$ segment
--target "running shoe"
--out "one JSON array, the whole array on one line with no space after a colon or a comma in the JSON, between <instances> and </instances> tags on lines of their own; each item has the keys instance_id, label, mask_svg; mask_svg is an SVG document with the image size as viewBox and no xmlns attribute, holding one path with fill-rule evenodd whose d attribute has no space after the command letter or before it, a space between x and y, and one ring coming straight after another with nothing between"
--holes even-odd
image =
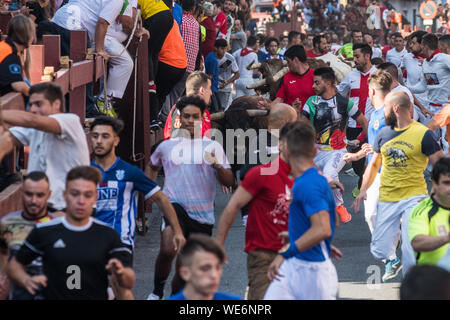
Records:
<instances>
[{"instance_id":1,"label":"running shoe","mask_svg":"<svg viewBox=\"0 0 450 320\"><path fill-rule=\"evenodd\" d=\"M402 267L400 263L400 259L398 257L394 260L388 260L386 264L385 265L385 273L382 278L382 281L385 282L388 280L395 278L398 274Z\"/></svg>"},{"instance_id":2,"label":"running shoe","mask_svg":"<svg viewBox=\"0 0 450 320\"><path fill-rule=\"evenodd\" d=\"M101 98L99 97L96 102L96 106L100 113L101 113L108 116L113 118L117 118L117 115L115 111L112 103L110 102L107 104L105 104L105 101Z\"/></svg>"},{"instance_id":3,"label":"running shoe","mask_svg":"<svg viewBox=\"0 0 450 320\"><path fill-rule=\"evenodd\" d=\"M151 132L155 132L161 129L163 124L161 124L163 123L157 120L152 120L150 126L150 130Z\"/></svg>"},{"instance_id":4,"label":"running shoe","mask_svg":"<svg viewBox=\"0 0 450 320\"><path fill-rule=\"evenodd\" d=\"M336 207L336 210L339 216L341 222L345 224L346 223L350 222L352 218L351 214L348 212L344 205L340 205Z\"/></svg>"},{"instance_id":5,"label":"running shoe","mask_svg":"<svg viewBox=\"0 0 450 320\"><path fill-rule=\"evenodd\" d=\"M360 191L358 186L355 186L355 187L352 192L353 197L355 198L359 195Z\"/></svg>"}]
</instances>

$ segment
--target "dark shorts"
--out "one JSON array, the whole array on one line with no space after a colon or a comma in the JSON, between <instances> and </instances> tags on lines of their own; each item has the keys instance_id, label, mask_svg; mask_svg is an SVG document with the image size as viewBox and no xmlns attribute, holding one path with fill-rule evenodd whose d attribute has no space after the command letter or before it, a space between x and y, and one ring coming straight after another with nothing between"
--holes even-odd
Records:
<instances>
[{"instance_id":1,"label":"dark shorts","mask_svg":"<svg viewBox=\"0 0 450 320\"><path fill-rule=\"evenodd\" d=\"M184 237L188 240L189 235L195 233L199 233L206 234L212 236L213 225L207 224L203 224L189 217L188 213L186 211L180 204L176 203L172 203L172 207L173 206L177 215L178 221L182 230ZM164 228L169 225L168 221L163 216L163 221L161 229L162 230L166 229Z\"/></svg>"}]
</instances>

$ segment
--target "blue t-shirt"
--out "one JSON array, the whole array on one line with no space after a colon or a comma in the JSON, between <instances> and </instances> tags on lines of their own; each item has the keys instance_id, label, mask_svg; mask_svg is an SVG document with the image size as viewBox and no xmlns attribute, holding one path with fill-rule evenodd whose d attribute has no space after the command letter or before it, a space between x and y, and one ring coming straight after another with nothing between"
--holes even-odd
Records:
<instances>
[{"instance_id":1,"label":"blue t-shirt","mask_svg":"<svg viewBox=\"0 0 450 320\"><path fill-rule=\"evenodd\" d=\"M211 74L213 75L212 80L212 84L211 86L212 92L218 92L219 72L219 62L214 52L210 52L207 56L204 62L205 66L205 73L207 74Z\"/></svg>"},{"instance_id":2,"label":"blue t-shirt","mask_svg":"<svg viewBox=\"0 0 450 320\"><path fill-rule=\"evenodd\" d=\"M182 35L181 29L182 21L182 12L183 14L182 8L179 4L175 3L174 2L172 13L174 18L177 22L179 27L180 33Z\"/></svg>"},{"instance_id":3,"label":"blue t-shirt","mask_svg":"<svg viewBox=\"0 0 450 320\"><path fill-rule=\"evenodd\" d=\"M285 56L278 53L276 57L276 58L273 57L268 54L265 54L262 59L262 61L268 60L270 59L274 59L286 60Z\"/></svg>"},{"instance_id":4,"label":"blue t-shirt","mask_svg":"<svg viewBox=\"0 0 450 320\"><path fill-rule=\"evenodd\" d=\"M375 145L376 139L377 136L381 129L386 126L385 122L384 105L378 110L374 110L371 114L371 115L368 126L368 143L373 146ZM367 157L367 160L369 163L373 155L369 154Z\"/></svg>"},{"instance_id":5,"label":"blue t-shirt","mask_svg":"<svg viewBox=\"0 0 450 320\"><path fill-rule=\"evenodd\" d=\"M148 178L142 170L122 160L118 157L115 163L105 172L94 160L90 164L99 169L102 174L102 181L97 188L98 198L96 204L96 218L109 225L117 231L123 243L134 247L135 230L136 226L135 222L137 214L138 192L143 193L146 200L161 189L157 184Z\"/></svg>"},{"instance_id":6,"label":"blue t-shirt","mask_svg":"<svg viewBox=\"0 0 450 320\"><path fill-rule=\"evenodd\" d=\"M330 216L330 222L332 234L329 238L309 249L299 253L294 257L303 260L315 262L325 261L326 257L322 248L327 251L327 256L330 257L331 247L331 241L334 234L335 218L335 203L331 189L325 177L320 174L316 168L310 168L294 180L294 184L292 190L293 195L292 202L289 209L289 218L288 225L289 239L290 243L300 238L311 226L310 217L323 210L328 211Z\"/></svg>"},{"instance_id":7,"label":"blue t-shirt","mask_svg":"<svg viewBox=\"0 0 450 320\"><path fill-rule=\"evenodd\" d=\"M226 293L217 291L214 295L213 300L242 300L239 296ZM165 299L166 300L187 300L183 293L183 290L181 290L181 291Z\"/></svg>"}]
</instances>

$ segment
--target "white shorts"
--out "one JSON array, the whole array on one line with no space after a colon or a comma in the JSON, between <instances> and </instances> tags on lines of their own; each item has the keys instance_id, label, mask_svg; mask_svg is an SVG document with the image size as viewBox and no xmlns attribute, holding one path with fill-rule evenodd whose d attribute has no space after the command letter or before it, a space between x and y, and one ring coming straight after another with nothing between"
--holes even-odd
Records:
<instances>
[{"instance_id":1,"label":"white shorts","mask_svg":"<svg viewBox=\"0 0 450 320\"><path fill-rule=\"evenodd\" d=\"M293 257L284 261L279 269L279 273L284 276L277 280L273 280L269 286L263 300L335 300L338 292L338 279L336 269L330 258L323 262L313 262L302 260Z\"/></svg>"},{"instance_id":2,"label":"white shorts","mask_svg":"<svg viewBox=\"0 0 450 320\"><path fill-rule=\"evenodd\" d=\"M377 208L379 197L380 178L380 174L378 172L375 179L372 184L367 190L367 198L364 202L365 219L368 225L369 229L372 235L375 224L377 212Z\"/></svg>"},{"instance_id":3,"label":"white shorts","mask_svg":"<svg viewBox=\"0 0 450 320\"><path fill-rule=\"evenodd\" d=\"M345 161L343 159L344 154L347 152L345 148L338 150L324 150L318 149L314 161L321 171L332 180L339 181L339 173L345 165ZM341 191L338 189L333 189L333 196L337 206L341 205L344 203Z\"/></svg>"},{"instance_id":4,"label":"white shorts","mask_svg":"<svg viewBox=\"0 0 450 320\"><path fill-rule=\"evenodd\" d=\"M371 252L375 258L382 259L392 259L395 254L399 231L401 225L401 234L402 244L401 248L402 254L403 275L405 275L409 268L416 264L415 255L409 240L408 229L409 218L411 211L428 195L419 195L395 202L378 202L377 213L375 225L372 236L371 247L370 245Z\"/></svg>"}]
</instances>

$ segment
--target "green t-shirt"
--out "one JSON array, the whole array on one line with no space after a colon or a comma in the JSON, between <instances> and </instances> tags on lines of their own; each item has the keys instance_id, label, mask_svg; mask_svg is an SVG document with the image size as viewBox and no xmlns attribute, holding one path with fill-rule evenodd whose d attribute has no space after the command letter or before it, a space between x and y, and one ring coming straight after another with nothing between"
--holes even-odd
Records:
<instances>
[{"instance_id":1,"label":"green t-shirt","mask_svg":"<svg viewBox=\"0 0 450 320\"><path fill-rule=\"evenodd\" d=\"M428 197L416 206L411 213L408 229L410 241L411 241L418 235L439 236L443 236L448 234L450 230L450 210L442 207L430 197ZM436 265L441 258L445 255L450 248L450 244L447 244L435 250L426 252L415 252L416 256L417 264L425 264Z\"/></svg>"},{"instance_id":2,"label":"green t-shirt","mask_svg":"<svg viewBox=\"0 0 450 320\"><path fill-rule=\"evenodd\" d=\"M346 58L347 59L353 59L353 43L347 43L342 46L338 52L340 54Z\"/></svg>"}]
</instances>

